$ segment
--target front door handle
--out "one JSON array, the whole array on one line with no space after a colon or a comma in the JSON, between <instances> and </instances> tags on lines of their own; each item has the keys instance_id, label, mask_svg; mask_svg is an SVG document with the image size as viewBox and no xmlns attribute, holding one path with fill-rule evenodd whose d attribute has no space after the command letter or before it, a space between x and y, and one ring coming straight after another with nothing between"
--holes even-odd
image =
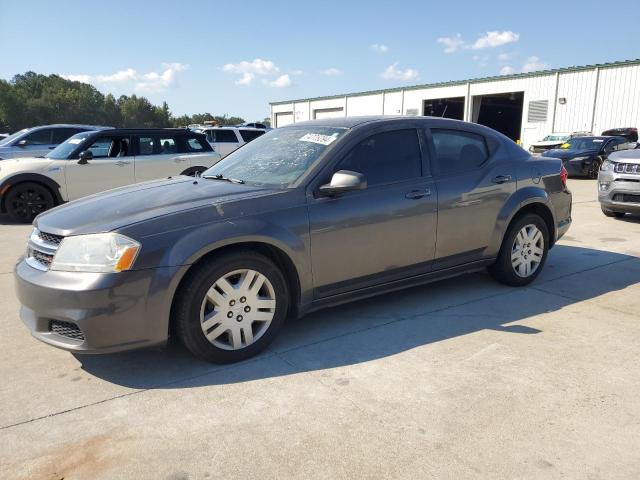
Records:
<instances>
[{"instance_id":1,"label":"front door handle","mask_svg":"<svg viewBox=\"0 0 640 480\"><path fill-rule=\"evenodd\" d=\"M131 164L129 163L131 162L126 161L119 161L115 163L115 165L120 167Z\"/></svg>"},{"instance_id":2,"label":"front door handle","mask_svg":"<svg viewBox=\"0 0 640 480\"><path fill-rule=\"evenodd\" d=\"M419 199L431 195L431 190L428 188L421 190L413 190L407 193L405 196L408 199Z\"/></svg>"},{"instance_id":3,"label":"front door handle","mask_svg":"<svg viewBox=\"0 0 640 480\"><path fill-rule=\"evenodd\" d=\"M494 177L492 181L497 184L502 184L511 181L512 177L509 175L499 175L495 177Z\"/></svg>"}]
</instances>

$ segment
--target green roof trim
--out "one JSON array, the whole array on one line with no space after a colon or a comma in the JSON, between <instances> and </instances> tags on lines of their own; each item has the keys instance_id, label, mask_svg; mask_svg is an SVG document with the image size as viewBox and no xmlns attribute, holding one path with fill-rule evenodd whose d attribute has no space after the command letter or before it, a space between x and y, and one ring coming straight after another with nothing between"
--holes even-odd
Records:
<instances>
[{"instance_id":1,"label":"green roof trim","mask_svg":"<svg viewBox=\"0 0 640 480\"><path fill-rule=\"evenodd\" d=\"M276 105L343 98L396 92L448 86L454 86L485 82L527 78L539 76L544 76L552 74L583 71L588 70L619 67L621 66L640 65L640 59L628 60L581 66L575 66L524 73L520 73L508 75L500 75L455 81L440 82L434 83L374 90L360 92L313 97L282 101L270 102L271 106Z\"/></svg>"}]
</instances>

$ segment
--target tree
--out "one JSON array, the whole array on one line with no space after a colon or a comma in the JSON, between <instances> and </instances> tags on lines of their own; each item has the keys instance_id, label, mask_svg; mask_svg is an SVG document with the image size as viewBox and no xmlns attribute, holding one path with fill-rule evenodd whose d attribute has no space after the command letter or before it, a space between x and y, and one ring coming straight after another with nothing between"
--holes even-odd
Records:
<instances>
[{"instance_id":1,"label":"tree","mask_svg":"<svg viewBox=\"0 0 640 480\"><path fill-rule=\"evenodd\" d=\"M11 81L0 80L0 132L13 132L20 129L37 125L56 123L76 123L105 125L117 127L143 128L181 126L208 121L215 121L221 125L231 125L244 122L243 118L224 115L218 116L207 113L174 117L166 101L159 106L153 105L147 98L135 95L128 96L124 95L117 99L111 94L104 95L90 84L68 80L56 75L44 75L29 71L23 74L15 75Z\"/></svg>"}]
</instances>

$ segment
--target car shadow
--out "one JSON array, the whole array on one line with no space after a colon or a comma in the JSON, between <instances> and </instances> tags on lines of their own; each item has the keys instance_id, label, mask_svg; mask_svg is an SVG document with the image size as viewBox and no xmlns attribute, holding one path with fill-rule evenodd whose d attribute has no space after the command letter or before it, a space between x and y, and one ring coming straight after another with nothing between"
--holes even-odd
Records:
<instances>
[{"instance_id":1,"label":"car shadow","mask_svg":"<svg viewBox=\"0 0 640 480\"><path fill-rule=\"evenodd\" d=\"M196 359L177 342L172 340L164 349L105 355L75 355L85 371L106 381L136 389L180 388L237 383L363 363L405 352L417 347L488 329L499 331L507 335L535 335L541 331L521 323L535 316L559 310L570 305L595 298L640 282L640 259L626 255L574 246L558 245L551 251L545 270L530 287L512 288L497 284L487 274L477 273L409 289L313 313L300 320L288 322L274 343L262 354L249 360L231 365L215 365ZM622 275L618 264L627 261Z\"/></svg>"},{"instance_id":2,"label":"car shadow","mask_svg":"<svg viewBox=\"0 0 640 480\"><path fill-rule=\"evenodd\" d=\"M0 226L11 225L26 225L30 224L26 222L21 222L13 219L7 214L1 214L0 212Z\"/></svg>"}]
</instances>

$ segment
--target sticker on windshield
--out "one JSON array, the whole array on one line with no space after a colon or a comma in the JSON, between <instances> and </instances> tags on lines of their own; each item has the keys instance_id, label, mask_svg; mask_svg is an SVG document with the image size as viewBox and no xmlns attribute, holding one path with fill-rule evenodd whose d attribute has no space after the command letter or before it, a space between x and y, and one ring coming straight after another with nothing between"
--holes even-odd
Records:
<instances>
[{"instance_id":1,"label":"sticker on windshield","mask_svg":"<svg viewBox=\"0 0 640 480\"><path fill-rule=\"evenodd\" d=\"M317 134L311 133L307 133L302 137L298 140L302 141L320 144L325 146L329 145L336 140L338 134L330 135Z\"/></svg>"},{"instance_id":2,"label":"sticker on windshield","mask_svg":"<svg viewBox=\"0 0 640 480\"><path fill-rule=\"evenodd\" d=\"M81 143L83 139L71 139L67 142L70 144L77 144Z\"/></svg>"},{"instance_id":3,"label":"sticker on windshield","mask_svg":"<svg viewBox=\"0 0 640 480\"><path fill-rule=\"evenodd\" d=\"M569 143L566 143L562 144L560 148L564 149L568 149L570 148L570 144Z\"/></svg>"}]
</instances>

